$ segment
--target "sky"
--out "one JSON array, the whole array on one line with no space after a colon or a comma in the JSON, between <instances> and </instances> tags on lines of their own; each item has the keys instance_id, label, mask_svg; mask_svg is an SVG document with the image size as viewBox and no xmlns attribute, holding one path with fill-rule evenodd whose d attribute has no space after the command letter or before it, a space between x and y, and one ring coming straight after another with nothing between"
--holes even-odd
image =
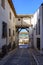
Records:
<instances>
[{"instance_id":1,"label":"sky","mask_svg":"<svg viewBox=\"0 0 43 65\"><path fill-rule=\"evenodd\" d=\"M26 29L23 29L19 32L27 32Z\"/></svg>"},{"instance_id":2,"label":"sky","mask_svg":"<svg viewBox=\"0 0 43 65\"><path fill-rule=\"evenodd\" d=\"M43 0L12 0L14 5L14 9L15 8L17 14L34 14L35 12L40 6L43 2ZM22 31L26 31L24 28Z\"/></svg>"},{"instance_id":3,"label":"sky","mask_svg":"<svg viewBox=\"0 0 43 65\"><path fill-rule=\"evenodd\" d=\"M12 0L17 14L32 14L38 9L41 4L42 2L43 4L43 0Z\"/></svg>"}]
</instances>

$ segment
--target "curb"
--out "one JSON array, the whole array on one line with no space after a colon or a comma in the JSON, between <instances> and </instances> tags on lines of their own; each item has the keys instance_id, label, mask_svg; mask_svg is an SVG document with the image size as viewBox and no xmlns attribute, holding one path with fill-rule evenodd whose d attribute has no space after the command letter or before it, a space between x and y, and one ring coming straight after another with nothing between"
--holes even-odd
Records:
<instances>
[{"instance_id":1,"label":"curb","mask_svg":"<svg viewBox=\"0 0 43 65\"><path fill-rule=\"evenodd\" d=\"M4 65L12 55L13 52L16 52L17 48L7 54L0 62L0 65Z\"/></svg>"},{"instance_id":2,"label":"curb","mask_svg":"<svg viewBox=\"0 0 43 65\"><path fill-rule=\"evenodd\" d=\"M39 65L39 63L34 54L32 52L32 55L34 59L35 60L37 65Z\"/></svg>"}]
</instances>

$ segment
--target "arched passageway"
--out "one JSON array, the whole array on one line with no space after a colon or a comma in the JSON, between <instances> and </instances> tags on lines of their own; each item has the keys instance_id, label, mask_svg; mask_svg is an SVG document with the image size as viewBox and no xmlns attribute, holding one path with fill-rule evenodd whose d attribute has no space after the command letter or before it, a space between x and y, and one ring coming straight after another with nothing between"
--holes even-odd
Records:
<instances>
[{"instance_id":1,"label":"arched passageway","mask_svg":"<svg viewBox=\"0 0 43 65\"><path fill-rule=\"evenodd\" d=\"M25 48L30 47L29 38L29 30L27 31L26 29L22 29L19 33L19 48Z\"/></svg>"},{"instance_id":2,"label":"arched passageway","mask_svg":"<svg viewBox=\"0 0 43 65\"><path fill-rule=\"evenodd\" d=\"M18 36L18 44L19 48L26 48L31 47L30 39L29 34L29 28L17 28Z\"/></svg>"},{"instance_id":3,"label":"arched passageway","mask_svg":"<svg viewBox=\"0 0 43 65\"><path fill-rule=\"evenodd\" d=\"M31 17L19 17L17 20L15 27L16 27L16 39L15 40L17 45L19 45L19 36L22 29L25 29L26 30L28 34L27 33L28 37L28 45L30 43L32 46L31 42L31 38L32 40L31 35L32 31L31 33L32 26L31 21ZM26 44L25 43L24 39L22 44ZM23 33L22 35L24 35ZM22 37L22 39L23 39L23 38ZM26 41L26 43L27 43L27 42Z\"/></svg>"}]
</instances>

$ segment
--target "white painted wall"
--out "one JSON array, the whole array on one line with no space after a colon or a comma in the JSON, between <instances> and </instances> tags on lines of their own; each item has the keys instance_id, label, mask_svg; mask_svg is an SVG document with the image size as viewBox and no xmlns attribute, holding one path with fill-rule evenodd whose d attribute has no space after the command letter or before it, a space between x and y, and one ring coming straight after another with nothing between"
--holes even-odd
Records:
<instances>
[{"instance_id":1,"label":"white painted wall","mask_svg":"<svg viewBox=\"0 0 43 65\"><path fill-rule=\"evenodd\" d=\"M13 41L11 42L15 41L15 36L13 36L13 28L15 31L15 17L13 12L7 0L5 0L5 9L2 8L1 4L1 0L0 1L0 47L1 49L3 45L6 44L6 38L3 38L2 40L2 23L3 21L7 23L7 34L8 32L7 37L7 43L8 45L11 40L9 39L12 37L9 37L9 28L11 28L11 36L13 37ZM10 21L10 16L9 15L11 11L11 16L12 14L11 19Z\"/></svg>"},{"instance_id":2,"label":"white painted wall","mask_svg":"<svg viewBox=\"0 0 43 65\"><path fill-rule=\"evenodd\" d=\"M36 39L39 38L40 38L40 49L42 49L43 45L43 33L42 28L43 30L42 19L42 7L41 5L37 11L36 11L31 19L31 22L33 25L34 37L34 47L37 48L37 43ZM39 18L40 20L40 35L36 35L36 25L38 21ZM35 31L34 29L35 27Z\"/></svg>"}]
</instances>

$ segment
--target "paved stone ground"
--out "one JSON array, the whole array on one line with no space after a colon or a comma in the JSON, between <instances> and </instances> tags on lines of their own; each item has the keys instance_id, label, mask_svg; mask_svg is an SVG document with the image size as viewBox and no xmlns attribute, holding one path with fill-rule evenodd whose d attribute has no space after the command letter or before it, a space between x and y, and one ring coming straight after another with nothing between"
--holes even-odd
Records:
<instances>
[{"instance_id":1,"label":"paved stone ground","mask_svg":"<svg viewBox=\"0 0 43 65\"><path fill-rule=\"evenodd\" d=\"M39 65L43 65L43 55L40 54L37 50L33 49L31 49L32 54L33 53L37 60Z\"/></svg>"},{"instance_id":2,"label":"paved stone ground","mask_svg":"<svg viewBox=\"0 0 43 65\"><path fill-rule=\"evenodd\" d=\"M8 60L4 65L36 65L36 63L31 53L32 52L28 50L30 49L20 49L18 48L15 53L13 52L14 53Z\"/></svg>"}]
</instances>

